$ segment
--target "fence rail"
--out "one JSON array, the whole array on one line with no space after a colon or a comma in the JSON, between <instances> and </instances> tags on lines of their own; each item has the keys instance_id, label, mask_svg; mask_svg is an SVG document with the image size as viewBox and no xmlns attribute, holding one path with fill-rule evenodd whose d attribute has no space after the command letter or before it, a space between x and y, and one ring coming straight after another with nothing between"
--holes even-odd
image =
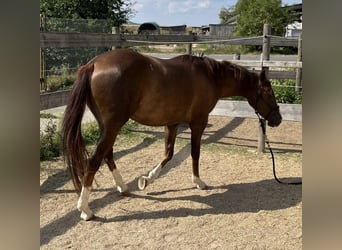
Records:
<instances>
[{"instance_id":1,"label":"fence rail","mask_svg":"<svg viewBox=\"0 0 342 250\"><path fill-rule=\"evenodd\" d=\"M47 48L86 47L106 47L119 46L126 47L140 45L147 45L152 44L156 45L169 44L182 44L193 43L202 44L200 43L211 44L218 43L232 45L263 45L263 37L247 37L227 39L221 36L209 36L192 34L184 35L138 35L91 33L71 33L49 32L40 32L40 48ZM274 36L270 36L271 46L285 46L298 47L298 39L292 39Z\"/></svg>"},{"instance_id":2,"label":"fence rail","mask_svg":"<svg viewBox=\"0 0 342 250\"><path fill-rule=\"evenodd\" d=\"M44 69L44 54L42 49L46 48L89 47L124 47L137 46L152 44L188 44L188 53L192 53L192 44L198 44L202 43L211 44L248 45L262 45L263 49L262 58L260 61L250 61L232 60L232 62L237 64L257 70L264 69L268 72L270 78L274 77L287 78L296 78L296 90L301 92L301 71L302 67L301 56L301 37L298 39L290 39L271 35L271 27L265 23L263 30L263 36L227 39L219 36L207 36L194 34L182 35L138 35L91 33L65 33L47 32L41 31L40 36L41 58L41 68ZM270 48L273 46L284 46L298 47L298 62L270 61ZM53 95L41 95L41 110L56 107L58 103L63 106L68 93L61 92L59 97L57 97L58 101L52 101ZM290 112L290 116L297 120L301 119L301 105L297 105L294 110L294 106L287 106L281 105L283 117L285 111ZM265 136L259 128L258 151L265 152ZM269 68L291 68L296 69L296 73L292 72L274 71L269 71ZM236 109L236 103L230 103L224 112ZM249 116L243 113L246 109L246 105L241 102L238 105L244 110L239 112L245 117ZM45 73L41 74L41 85L45 80ZM219 106L223 104L219 102ZM236 113L234 116L238 116Z\"/></svg>"}]
</instances>

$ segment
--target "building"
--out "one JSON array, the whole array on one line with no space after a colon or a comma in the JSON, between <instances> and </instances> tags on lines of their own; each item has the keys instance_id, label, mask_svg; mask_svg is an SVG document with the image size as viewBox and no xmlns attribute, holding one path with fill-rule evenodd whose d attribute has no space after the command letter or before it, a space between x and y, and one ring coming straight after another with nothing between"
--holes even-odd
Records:
<instances>
[{"instance_id":1,"label":"building","mask_svg":"<svg viewBox=\"0 0 342 250\"><path fill-rule=\"evenodd\" d=\"M293 23L289 24L285 27L285 37L299 37L299 36L302 32L302 4L293 4L295 5L286 6L287 9L288 7L294 17L294 21L295 20Z\"/></svg>"},{"instance_id":2,"label":"building","mask_svg":"<svg viewBox=\"0 0 342 250\"><path fill-rule=\"evenodd\" d=\"M297 21L293 23L286 26L285 38L286 37L299 37L299 36L302 32L302 23Z\"/></svg>"},{"instance_id":3,"label":"building","mask_svg":"<svg viewBox=\"0 0 342 250\"><path fill-rule=\"evenodd\" d=\"M235 28L235 24L227 23L229 24L209 24L209 35L221 36L222 37L229 38L233 36L233 33Z\"/></svg>"},{"instance_id":4,"label":"building","mask_svg":"<svg viewBox=\"0 0 342 250\"><path fill-rule=\"evenodd\" d=\"M161 31L161 34L186 34L186 32L187 26L185 25L179 25L177 26L162 26L160 27Z\"/></svg>"}]
</instances>

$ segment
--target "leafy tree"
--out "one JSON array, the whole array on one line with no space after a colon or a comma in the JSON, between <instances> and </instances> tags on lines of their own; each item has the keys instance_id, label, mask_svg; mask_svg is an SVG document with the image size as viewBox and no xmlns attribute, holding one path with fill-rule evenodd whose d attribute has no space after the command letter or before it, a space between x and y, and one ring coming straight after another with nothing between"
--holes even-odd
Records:
<instances>
[{"instance_id":1,"label":"leafy tree","mask_svg":"<svg viewBox=\"0 0 342 250\"><path fill-rule=\"evenodd\" d=\"M221 19L220 23L222 24L226 24L230 22L235 16L235 7L233 6L231 6L227 8L221 8L219 15L220 21Z\"/></svg>"},{"instance_id":2,"label":"leafy tree","mask_svg":"<svg viewBox=\"0 0 342 250\"><path fill-rule=\"evenodd\" d=\"M130 0L122 1L124 0L40 0L40 12L45 15L46 19L45 24L45 31L56 32L80 32L103 33L111 33L113 25L117 27L126 22L134 13L132 8L132 4ZM46 68L48 71L48 75L55 75L59 72L63 73L68 72L70 68L76 68L85 63L93 57L112 48L91 48L48 48L44 49L45 55Z\"/></svg>"},{"instance_id":3,"label":"leafy tree","mask_svg":"<svg viewBox=\"0 0 342 250\"><path fill-rule=\"evenodd\" d=\"M116 0L40 0L40 12L45 14L46 17L64 18L73 19L105 19L109 21L112 26L118 26L122 24L127 22L130 17L134 14L132 7L132 3L130 1Z\"/></svg>"},{"instance_id":4,"label":"leafy tree","mask_svg":"<svg viewBox=\"0 0 342 250\"><path fill-rule=\"evenodd\" d=\"M281 0L238 0L235 6L227 9L222 9L219 15L222 23L234 16L237 17L237 25L235 31L236 35L241 36L257 36L262 35L263 28L263 24L266 23L270 24L272 27L272 34L275 35L284 36L285 26L293 21L293 16L290 12L290 9L282 6Z\"/></svg>"}]
</instances>

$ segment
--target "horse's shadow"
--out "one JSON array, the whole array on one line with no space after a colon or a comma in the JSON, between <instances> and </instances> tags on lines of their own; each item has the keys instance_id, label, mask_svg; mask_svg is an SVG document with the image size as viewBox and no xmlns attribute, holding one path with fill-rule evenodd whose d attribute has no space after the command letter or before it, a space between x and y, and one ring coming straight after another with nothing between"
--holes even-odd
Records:
<instances>
[{"instance_id":1,"label":"horse's shadow","mask_svg":"<svg viewBox=\"0 0 342 250\"><path fill-rule=\"evenodd\" d=\"M61 191L57 189L63 186L67 183L67 182L71 180L70 175L68 169L64 169L52 175L47 178L40 186L40 195L44 195L48 193L65 193L69 191L63 190ZM138 144L131 148L115 152L115 159L117 160L126 155L140 150L154 143L159 139L157 135L152 138L145 138ZM74 190L70 190L69 192L74 192Z\"/></svg>"},{"instance_id":2,"label":"horse's shadow","mask_svg":"<svg viewBox=\"0 0 342 250\"><path fill-rule=\"evenodd\" d=\"M302 198L302 186L292 186L279 184L273 179L269 179L256 182L234 184L212 187L208 189L219 191L205 196L202 193L206 191L197 190L198 194L185 196L177 195L170 197L162 197L170 193L178 193L195 188L189 188L181 190L169 190L158 192L151 192L144 194L133 191L130 196L131 198L144 199L165 202L174 200L189 201L208 205L204 209L184 207L180 207L176 209L168 209L166 206L163 210L151 211L142 209L142 212L130 213L125 215L115 216L109 218L99 217L95 217L94 222L107 223L138 220L152 220L173 217L178 218L190 216L218 215L223 214L233 214L246 212L255 213L263 210L270 211L289 208L295 206L301 202ZM80 222L79 213L76 209L71 211L64 216L41 228L40 232L41 236L40 246L46 244L56 236L61 235ZM93 208L96 214L102 209L109 205L126 198L120 195L115 191L110 191L104 196L94 200L89 203L90 208ZM285 178L284 181L289 182L298 181L299 178ZM95 192L101 190L94 190Z\"/></svg>"},{"instance_id":3,"label":"horse's shadow","mask_svg":"<svg viewBox=\"0 0 342 250\"><path fill-rule=\"evenodd\" d=\"M212 189L216 189L221 192L216 192L206 196L201 195L201 190L197 191L200 194L185 196L161 197L169 193L176 193L185 190L168 190L160 192L153 192L142 195L138 193L132 193L130 197L164 202L176 200L188 201L205 204L207 208L203 209L183 207L175 209L165 209L157 211L148 211L143 209L143 212L131 213L126 215L116 216L109 218L96 217L95 220L106 223L145 219L159 219L173 217L199 216L208 215L231 214L247 212L254 213L264 210L269 211L284 209L294 206L301 202L302 198L302 186L296 186L280 185L273 179L249 183L232 184L208 188ZM92 201L91 205L99 209L105 204L112 204L117 198L110 193L100 199ZM298 178L288 178L283 180L289 182L298 181Z\"/></svg>"},{"instance_id":4,"label":"horse's shadow","mask_svg":"<svg viewBox=\"0 0 342 250\"><path fill-rule=\"evenodd\" d=\"M202 190L195 191L195 195L182 196L180 192L186 190L168 190L160 192L151 192L144 194L137 191L136 180L127 183L132 192L131 197L136 198L158 201L162 202L175 200L188 201L205 204L207 208L203 209L184 207L180 207L176 209L168 209L166 206L164 210L154 211L143 210L142 212L129 213L126 215L115 216L108 218L96 217L94 222L107 223L125 221L168 218L169 217L175 217L179 218L189 216L196 216L224 214L233 214L243 212L250 212L254 213L264 210L275 210L288 208L296 205L301 202L301 186L292 186L280 185L275 180L271 179L250 183L243 183L212 187L209 188L217 191L205 196ZM56 237L65 233L71 228L80 222L80 212L75 209L63 216L44 226L40 230L41 237L40 245L46 244ZM75 192L67 190L55 190L70 180L65 169L65 171L50 177L41 187L41 195L52 192ZM96 214L102 209L111 204L121 199L126 199L112 189L100 190L93 191L109 192L104 196L94 200L89 203L90 208L92 208ZM152 144L163 136L163 132L154 132L153 136L130 149L116 153L116 159ZM190 155L190 144L189 143L173 156L174 161L165 167L161 175L165 174L172 168L177 166ZM236 119L221 129L215 134L204 140L203 143L208 143L217 142L226 133L230 131L241 123L242 119L234 118ZM187 126L180 126L180 133L186 130ZM177 193L171 197L166 194ZM287 181L293 182L294 180L288 179Z\"/></svg>"}]
</instances>

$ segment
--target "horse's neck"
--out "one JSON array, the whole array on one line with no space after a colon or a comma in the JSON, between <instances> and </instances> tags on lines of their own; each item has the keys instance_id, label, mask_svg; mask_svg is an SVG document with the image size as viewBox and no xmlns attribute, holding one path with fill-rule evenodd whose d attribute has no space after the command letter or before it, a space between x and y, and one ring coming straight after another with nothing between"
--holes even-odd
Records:
<instances>
[{"instance_id":1,"label":"horse's neck","mask_svg":"<svg viewBox=\"0 0 342 250\"><path fill-rule=\"evenodd\" d=\"M224 80L220 82L221 88L221 92L220 96L221 98L226 97L237 96L241 95L241 87L240 82L235 79L232 78L228 80Z\"/></svg>"},{"instance_id":2,"label":"horse's neck","mask_svg":"<svg viewBox=\"0 0 342 250\"><path fill-rule=\"evenodd\" d=\"M242 75L235 74L229 78L223 79L221 81L221 97L242 96L248 98L249 98L251 91L251 86L253 85L252 80L253 82L253 76L251 72L244 72L244 73L243 77Z\"/></svg>"}]
</instances>

